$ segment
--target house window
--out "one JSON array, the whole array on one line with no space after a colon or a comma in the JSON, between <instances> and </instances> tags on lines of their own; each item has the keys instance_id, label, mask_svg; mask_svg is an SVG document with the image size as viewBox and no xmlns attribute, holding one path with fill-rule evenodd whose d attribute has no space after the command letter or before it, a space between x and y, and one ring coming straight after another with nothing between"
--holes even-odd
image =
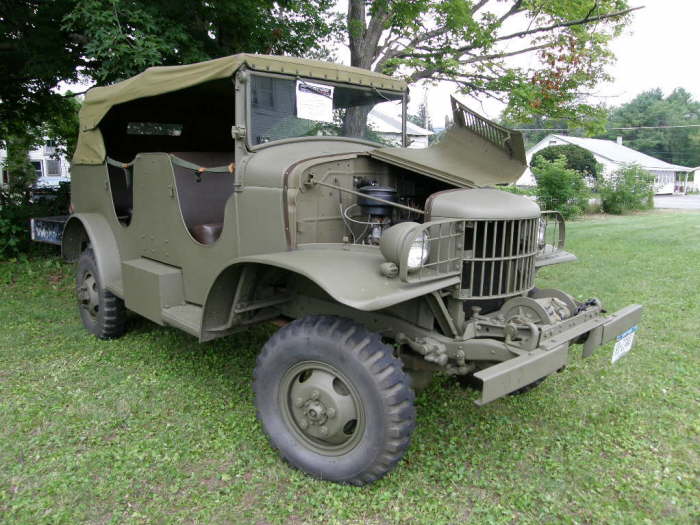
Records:
<instances>
[{"instance_id":1,"label":"house window","mask_svg":"<svg viewBox=\"0 0 700 525\"><path fill-rule=\"evenodd\" d=\"M31 163L34 167L37 179L42 177L43 175L42 165L41 161L32 161Z\"/></svg>"},{"instance_id":2,"label":"house window","mask_svg":"<svg viewBox=\"0 0 700 525\"><path fill-rule=\"evenodd\" d=\"M53 159L49 159L45 161L46 163L46 168L47 176L52 177L58 177L61 175L60 170L60 161Z\"/></svg>"},{"instance_id":3,"label":"house window","mask_svg":"<svg viewBox=\"0 0 700 525\"><path fill-rule=\"evenodd\" d=\"M5 168L3 166L2 171L2 184L9 184L9 171Z\"/></svg>"}]
</instances>

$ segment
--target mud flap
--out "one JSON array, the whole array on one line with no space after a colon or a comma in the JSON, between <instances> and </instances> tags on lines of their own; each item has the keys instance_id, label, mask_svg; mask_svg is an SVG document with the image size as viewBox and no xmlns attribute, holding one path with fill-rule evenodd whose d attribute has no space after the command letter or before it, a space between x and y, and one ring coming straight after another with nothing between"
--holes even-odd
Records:
<instances>
[{"instance_id":1,"label":"mud flap","mask_svg":"<svg viewBox=\"0 0 700 525\"><path fill-rule=\"evenodd\" d=\"M481 406L502 397L539 379L555 372L567 364L569 343L565 343L551 350L545 350L537 349L522 355L490 367L473 375L483 382L481 398L474 403Z\"/></svg>"}]
</instances>

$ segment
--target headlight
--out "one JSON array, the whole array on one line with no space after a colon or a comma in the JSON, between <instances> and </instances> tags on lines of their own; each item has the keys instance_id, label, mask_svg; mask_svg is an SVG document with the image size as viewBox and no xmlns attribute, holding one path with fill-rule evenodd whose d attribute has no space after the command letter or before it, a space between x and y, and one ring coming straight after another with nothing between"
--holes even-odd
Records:
<instances>
[{"instance_id":1,"label":"headlight","mask_svg":"<svg viewBox=\"0 0 700 525\"><path fill-rule=\"evenodd\" d=\"M399 266L402 264L402 255L408 243L411 242L404 260L408 270L415 270L422 266L427 260L429 256L430 246L430 240L423 230L416 236L416 230L423 226L412 222L405 222L392 226L383 232L380 242L380 249L387 261L392 262ZM413 241L409 240L414 237Z\"/></svg>"},{"instance_id":2,"label":"headlight","mask_svg":"<svg viewBox=\"0 0 700 525\"><path fill-rule=\"evenodd\" d=\"M407 264L408 270L413 270L417 269L427 261L429 254L430 242L425 232L421 232L419 236L414 240L408 250Z\"/></svg>"}]
</instances>

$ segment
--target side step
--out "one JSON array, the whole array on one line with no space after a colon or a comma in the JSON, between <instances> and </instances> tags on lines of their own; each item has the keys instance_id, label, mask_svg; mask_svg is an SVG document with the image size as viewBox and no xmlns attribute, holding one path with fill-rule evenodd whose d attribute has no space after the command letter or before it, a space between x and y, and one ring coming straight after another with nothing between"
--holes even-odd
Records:
<instances>
[{"instance_id":1,"label":"side step","mask_svg":"<svg viewBox=\"0 0 700 525\"><path fill-rule=\"evenodd\" d=\"M161 325L171 325L199 338L202 324L203 307L185 302L182 272L180 268L145 258L138 258L122 262L122 283L126 306L131 310Z\"/></svg>"},{"instance_id":2,"label":"side step","mask_svg":"<svg viewBox=\"0 0 700 525\"><path fill-rule=\"evenodd\" d=\"M180 329L198 338L200 337L200 333L202 322L202 316L203 308L193 304L185 304L162 309L162 318L165 323L169 325Z\"/></svg>"}]
</instances>

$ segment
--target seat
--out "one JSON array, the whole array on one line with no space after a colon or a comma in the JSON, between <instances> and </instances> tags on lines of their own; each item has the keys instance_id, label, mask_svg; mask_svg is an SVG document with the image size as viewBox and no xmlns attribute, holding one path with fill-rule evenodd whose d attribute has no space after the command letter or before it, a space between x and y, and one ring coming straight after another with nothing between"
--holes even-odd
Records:
<instances>
[{"instance_id":1,"label":"seat","mask_svg":"<svg viewBox=\"0 0 700 525\"><path fill-rule=\"evenodd\" d=\"M198 181L191 169L184 168L174 163L173 168L178 191L181 211L185 224L193 238L201 244L210 244L216 242L221 234L224 218L226 203L234 191L234 178L231 173L209 172L203 173ZM226 152L173 152L174 156L200 166L207 167L225 166L234 161L234 154Z\"/></svg>"},{"instance_id":2,"label":"seat","mask_svg":"<svg viewBox=\"0 0 700 525\"><path fill-rule=\"evenodd\" d=\"M195 225L190 228L190 232L197 241L203 244L208 244L216 242L220 236L223 228L223 223L209 223L205 224Z\"/></svg>"},{"instance_id":3,"label":"seat","mask_svg":"<svg viewBox=\"0 0 700 525\"><path fill-rule=\"evenodd\" d=\"M110 164L108 166L108 173L111 192L116 215L119 221L127 225L129 224L132 216L133 206L133 190L132 185L128 179L129 176L124 169Z\"/></svg>"}]
</instances>

